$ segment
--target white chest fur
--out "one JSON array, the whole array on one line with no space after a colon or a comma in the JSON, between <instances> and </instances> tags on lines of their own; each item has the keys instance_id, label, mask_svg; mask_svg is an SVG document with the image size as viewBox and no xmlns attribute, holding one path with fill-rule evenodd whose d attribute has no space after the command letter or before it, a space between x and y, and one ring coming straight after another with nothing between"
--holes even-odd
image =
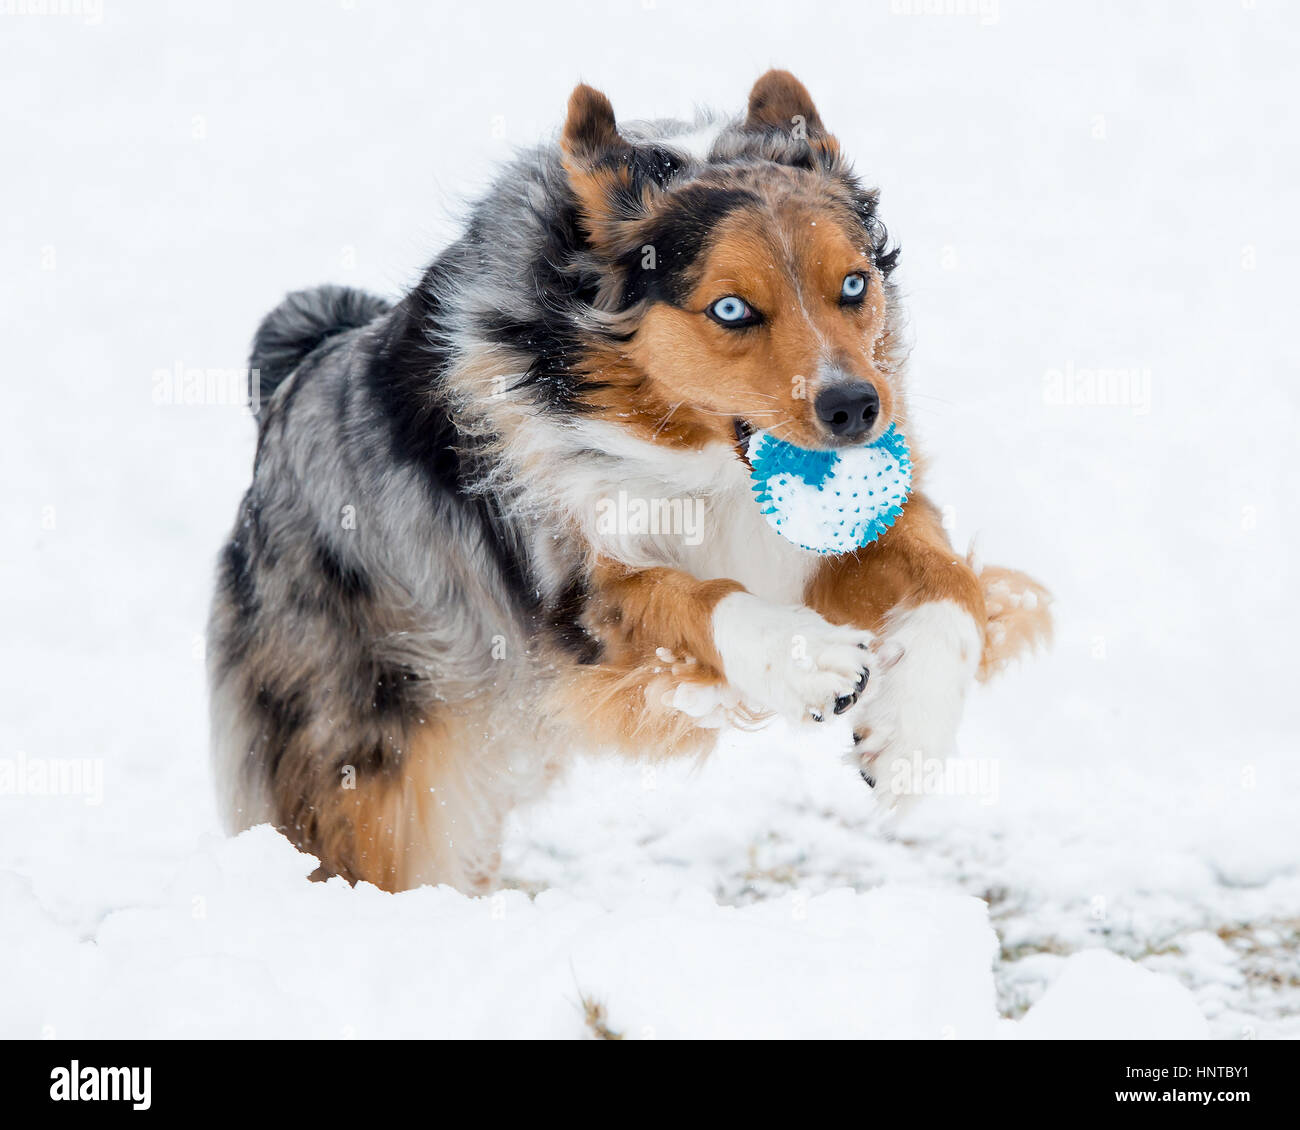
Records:
<instances>
[{"instance_id":1,"label":"white chest fur","mask_svg":"<svg viewBox=\"0 0 1300 1130\"><path fill-rule=\"evenodd\" d=\"M705 499L705 537L698 546L685 546L684 568L701 579L729 578L739 582L754 595L777 604L802 604L807 583L818 563L818 555L802 549L776 534L766 522L754 497L746 468L732 455L731 465L724 471L722 488Z\"/></svg>"},{"instance_id":2,"label":"white chest fur","mask_svg":"<svg viewBox=\"0 0 1300 1130\"><path fill-rule=\"evenodd\" d=\"M818 563L818 555L801 549L776 534L766 523L754 498L748 471L730 447L720 444L706 450L684 451L640 440L612 425L588 421L580 425L584 444L605 454L603 460L575 459L547 485L554 501L581 530L596 553L636 568L676 567L702 580L726 578L736 580L754 595L777 604L802 604L806 585Z\"/></svg>"}]
</instances>

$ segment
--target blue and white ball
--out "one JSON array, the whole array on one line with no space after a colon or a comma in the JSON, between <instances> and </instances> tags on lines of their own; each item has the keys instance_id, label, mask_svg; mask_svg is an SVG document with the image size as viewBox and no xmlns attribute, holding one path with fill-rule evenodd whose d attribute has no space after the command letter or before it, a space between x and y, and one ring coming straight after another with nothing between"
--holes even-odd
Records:
<instances>
[{"instance_id":1,"label":"blue and white ball","mask_svg":"<svg viewBox=\"0 0 1300 1130\"><path fill-rule=\"evenodd\" d=\"M822 554L842 554L873 543L893 525L911 493L912 463L904 435L892 424L881 437L869 445L835 450L812 450L800 448L763 431L754 432L747 447L756 498L769 524L782 536L805 549Z\"/></svg>"}]
</instances>

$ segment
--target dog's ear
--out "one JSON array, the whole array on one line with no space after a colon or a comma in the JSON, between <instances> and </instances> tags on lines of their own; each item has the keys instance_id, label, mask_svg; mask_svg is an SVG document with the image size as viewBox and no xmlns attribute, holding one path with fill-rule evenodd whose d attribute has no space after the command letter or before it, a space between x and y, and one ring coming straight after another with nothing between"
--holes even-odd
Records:
<instances>
[{"instance_id":1,"label":"dog's ear","mask_svg":"<svg viewBox=\"0 0 1300 1130\"><path fill-rule=\"evenodd\" d=\"M749 96L745 128L751 130L779 129L789 131L801 123L809 131L825 132L820 116L807 89L792 73L773 68L761 76L754 85Z\"/></svg>"},{"instance_id":2,"label":"dog's ear","mask_svg":"<svg viewBox=\"0 0 1300 1130\"><path fill-rule=\"evenodd\" d=\"M646 173L645 161L639 160L637 148L618 132L613 107L605 94L583 83L573 90L560 140L563 164L578 205L581 222L595 248L608 254L618 255L638 222L645 216L663 182Z\"/></svg>"},{"instance_id":3,"label":"dog's ear","mask_svg":"<svg viewBox=\"0 0 1300 1130\"><path fill-rule=\"evenodd\" d=\"M773 69L760 76L749 94L747 113L742 127L747 131L766 134L776 132L798 141L805 141L827 163L838 153L838 143L826 129L811 96L803 84L789 71Z\"/></svg>"},{"instance_id":4,"label":"dog's ear","mask_svg":"<svg viewBox=\"0 0 1300 1130\"><path fill-rule=\"evenodd\" d=\"M606 94L586 84L579 84L570 95L566 119L560 142L567 158L578 160L589 160L611 151L631 148L618 132L613 108Z\"/></svg>"}]
</instances>

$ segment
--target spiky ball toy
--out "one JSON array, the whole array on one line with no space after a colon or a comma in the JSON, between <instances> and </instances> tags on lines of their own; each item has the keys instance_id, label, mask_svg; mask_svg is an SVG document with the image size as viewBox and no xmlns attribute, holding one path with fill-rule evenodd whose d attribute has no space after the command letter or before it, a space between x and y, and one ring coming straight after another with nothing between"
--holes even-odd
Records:
<instances>
[{"instance_id":1,"label":"spiky ball toy","mask_svg":"<svg viewBox=\"0 0 1300 1130\"><path fill-rule=\"evenodd\" d=\"M782 536L805 549L822 554L840 554L871 544L893 525L910 495L913 465L904 435L893 425L870 445L834 450L803 449L763 431L755 432L749 440L748 453L756 498L769 524Z\"/></svg>"}]
</instances>

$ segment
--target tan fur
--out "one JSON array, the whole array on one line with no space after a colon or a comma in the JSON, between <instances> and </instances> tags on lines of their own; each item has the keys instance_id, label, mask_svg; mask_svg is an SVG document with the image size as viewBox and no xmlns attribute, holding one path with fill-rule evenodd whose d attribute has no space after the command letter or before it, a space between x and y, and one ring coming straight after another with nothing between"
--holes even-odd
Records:
<instances>
[{"instance_id":1,"label":"tan fur","mask_svg":"<svg viewBox=\"0 0 1300 1130\"><path fill-rule=\"evenodd\" d=\"M773 68L759 78L752 89L748 101L746 121L747 128L789 131L800 128L806 132L810 146L827 154L838 152L838 144L835 138L827 133L810 95L805 86L790 72Z\"/></svg>"},{"instance_id":2,"label":"tan fur","mask_svg":"<svg viewBox=\"0 0 1300 1130\"><path fill-rule=\"evenodd\" d=\"M568 678L558 683L547 707L575 730L586 749L611 750L642 760L655 761L684 756L705 756L715 746L719 729L699 725L696 720L670 704L681 685L719 686L720 680L709 668L675 657L669 660L622 667L605 664L574 668ZM733 721L745 720L733 714Z\"/></svg>"},{"instance_id":3,"label":"tan fur","mask_svg":"<svg viewBox=\"0 0 1300 1130\"><path fill-rule=\"evenodd\" d=\"M811 410L821 366L832 365L848 378L872 382L881 398L881 432L891 419L904 423L903 405L891 379L899 361L882 280L860 242L851 237L853 223L842 202L784 170L771 173L763 207L739 209L720 224L692 294L682 309L659 303L646 312L632 341L619 353L606 346L592 352L581 366L597 385L586 401L603 415L657 443L696 447L730 438L735 417L802 446L819 446L825 441ZM736 293L768 319L761 328L740 332L717 325L703 313L712 303ZM844 276L859 270L871 280L863 306L847 310L838 303Z\"/></svg>"},{"instance_id":4,"label":"tan fur","mask_svg":"<svg viewBox=\"0 0 1300 1130\"><path fill-rule=\"evenodd\" d=\"M648 312L628 353L666 402L694 405L712 414L714 438L727 434L736 416L800 446L821 446L825 441L811 410L821 366L831 363L851 378L874 383L881 398L882 420L890 420L896 403L888 381L877 365L874 346L885 324L885 300L879 274L842 228L837 210L829 201L794 196L773 201L769 210L742 209L722 223L699 280L684 310L660 304ZM717 325L703 313L715 300L735 292L768 319L764 326L740 332ZM865 304L853 311L839 306L840 288L845 275L860 270L871 279Z\"/></svg>"},{"instance_id":5,"label":"tan fur","mask_svg":"<svg viewBox=\"0 0 1300 1130\"><path fill-rule=\"evenodd\" d=\"M1050 642L1052 636L1051 595L1043 586L1022 572L998 566L985 566L979 569L978 576L983 590L987 615L986 642L977 676L981 682L985 682L1007 666L1012 660L1025 655Z\"/></svg>"},{"instance_id":6,"label":"tan fur","mask_svg":"<svg viewBox=\"0 0 1300 1130\"><path fill-rule=\"evenodd\" d=\"M605 643L605 661L618 666L628 661L648 661L660 649L693 657L718 673L722 665L712 638L712 614L720 599L744 587L732 580L702 581L682 571L668 568L633 570L611 563L603 563L593 571L594 597L590 625Z\"/></svg>"},{"instance_id":7,"label":"tan fur","mask_svg":"<svg viewBox=\"0 0 1300 1130\"><path fill-rule=\"evenodd\" d=\"M892 529L876 542L853 553L826 558L810 584L806 601L833 623L855 624L878 632L890 612L930 601L952 600L968 610L979 625L986 622L983 588L967 562L951 550L933 505L922 495L915 492Z\"/></svg>"},{"instance_id":8,"label":"tan fur","mask_svg":"<svg viewBox=\"0 0 1300 1130\"><path fill-rule=\"evenodd\" d=\"M645 372L631 355L622 349L601 345L590 350L579 366L596 386L585 398L585 402L600 418L616 420L619 425L640 438L665 446L680 448L700 448L727 436L732 426L730 415L713 413L683 402L671 400L668 390L647 379Z\"/></svg>"},{"instance_id":9,"label":"tan fur","mask_svg":"<svg viewBox=\"0 0 1300 1130\"><path fill-rule=\"evenodd\" d=\"M630 176L626 167L594 162L591 158L598 154L604 156L631 148L618 133L613 109L607 97L601 92L581 83L570 96L566 121L561 134L561 146L571 186L579 201L581 222L593 244L605 252L612 252L618 247L635 225L609 204L612 195L630 184Z\"/></svg>"},{"instance_id":10,"label":"tan fur","mask_svg":"<svg viewBox=\"0 0 1300 1130\"><path fill-rule=\"evenodd\" d=\"M605 561L593 571L593 596L587 626L604 644L600 665L574 667L553 693L551 705L556 717L570 722L593 748L616 748L634 756L667 757L708 752L716 741L717 729L698 726L696 720L670 705L679 686L718 687L724 682L712 634L712 614L719 600L743 587L730 580L701 581L679 570L660 568L636 571ZM732 721L746 721L752 715L732 713Z\"/></svg>"},{"instance_id":11,"label":"tan fur","mask_svg":"<svg viewBox=\"0 0 1300 1130\"><path fill-rule=\"evenodd\" d=\"M497 845L502 820L510 805L498 780L505 768L492 747L501 740L491 720L444 712L409 735L398 773L362 773L314 782L309 792L298 786L282 791L277 804L279 830L322 862L315 879L338 875L352 883L365 881L392 892L429 882L446 882L468 891L484 889L493 881L499 861Z\"/></svg>"},{"instance_id":12,"label":"tan fur","mask_svg":"<svg viewBox=\"0 0 1300 1130\"><path fill-rule=\"evenodd\" d=\"M806 601L833 622L858 625L878 632L891 612L930 601L951 600L966 608L984 629L984 645L977 677L984 683L1015 659L1052 639L1051 596L1045 588L1022 572L998 566L976 567L972 558L961 559L951 548L932 503L916 491L892 530L877 542L854 553L825 559L810 584Z\"/></svg>"}]
</instances>

